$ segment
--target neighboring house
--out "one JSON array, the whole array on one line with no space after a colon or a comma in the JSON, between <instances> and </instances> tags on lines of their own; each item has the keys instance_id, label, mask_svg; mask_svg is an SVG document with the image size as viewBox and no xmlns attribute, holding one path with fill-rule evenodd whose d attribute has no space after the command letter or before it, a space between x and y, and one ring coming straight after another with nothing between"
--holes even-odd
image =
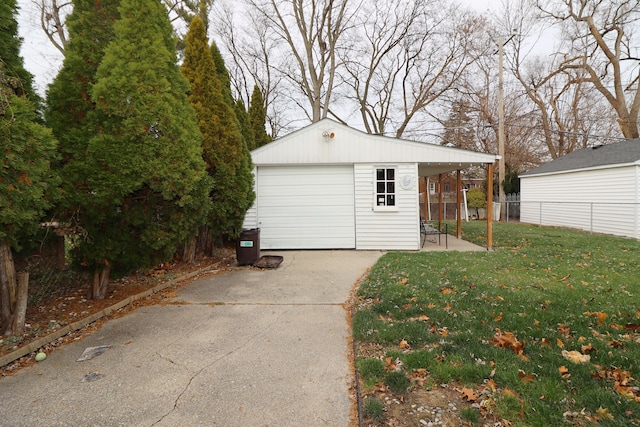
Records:
<instances>
[{"instance_id":1,"label":"neighboring house","mask_svg":"<svg viewBox=\"0 0 640 427\"><path fill-rule=\"evenodd\" d=\"M571 227L595 232L629 237L640 238L640 138L575 151L521 175L521 221L535 224Z\"/></svg>"},{"instance_id":2,"label":"neighboring house","mask_svg":"<svg viewBox=\"0 0 640 427\"><path fill-rule=\"evenodd\" d=\"M387 249L416 250L420 248L418 177L434 175L481 164L494 164L497 156L429 144L368 134L328 119L324 119L252 151L255 181L256 201L246 214L244 225L246 229L260 228L260 249Z\"/></svg>"}]
</instances>

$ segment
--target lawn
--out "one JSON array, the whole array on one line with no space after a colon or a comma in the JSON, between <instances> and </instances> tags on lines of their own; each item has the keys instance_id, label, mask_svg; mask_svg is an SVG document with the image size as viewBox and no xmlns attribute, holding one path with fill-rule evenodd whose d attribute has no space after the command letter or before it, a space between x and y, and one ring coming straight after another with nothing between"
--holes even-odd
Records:
<instances>
[{"instance_id":1,"label":"lawn","mask_svg":"<svg viewBox=\"0 0 640 427\"><path fill-rule=\"evenodd\" d=\"M466 413L470 423L486 418L507 420L513 426L600 425L605 426L640 425L640 241L590 234L572 230L525 225L497 223L494 227L494 250L490 252L389 252L379 260L358 290L353 322L354 336L358 343L357 366L363 385L363 394L374 395L382 383L397 396L444 383L455 384L479 414ZM484 245L485 223L463 223L464 239ZM384 417L378 406L372 404L372 415Z\"/></svg>"}]
</instances>

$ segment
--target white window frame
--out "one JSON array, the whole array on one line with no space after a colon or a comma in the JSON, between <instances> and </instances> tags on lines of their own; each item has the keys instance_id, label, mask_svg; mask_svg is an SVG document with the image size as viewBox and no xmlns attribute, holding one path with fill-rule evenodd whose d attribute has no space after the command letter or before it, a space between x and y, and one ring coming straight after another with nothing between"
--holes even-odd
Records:
<instances>
[{"instance_id":1,"label":"white window frame","mask_svg":"<svg viewBox=\"0 0 640 427\"><path fill-rule=\"evenodd\" d=\"M398 165L378 165L373 167L373 210L382 212L387 211L399 211L398 202ZM378 185L381 181L378 178L378 170L384 170L384 178L382 181L384 184L385 190L382 194L378 192ZM388 201L388 196L393 196L394 205L387 205ZM393 180L388 179L387 175L389 170L393 170ZM378 205L378 197L384 197L384 205ZM393 183L392 187L393 191L390 193L388 184Z\"/></svg>"}]
</instances>

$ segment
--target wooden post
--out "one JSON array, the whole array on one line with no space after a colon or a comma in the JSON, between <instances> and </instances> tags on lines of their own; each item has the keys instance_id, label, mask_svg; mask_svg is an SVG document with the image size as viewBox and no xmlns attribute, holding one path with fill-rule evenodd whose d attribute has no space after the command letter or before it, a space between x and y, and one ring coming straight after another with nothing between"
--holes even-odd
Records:
<instances>
[{"instance_id":1,"label":"wooden post","mask_svg":"<svg viewBox=\"0 0 640 427\"><path fill-rule=\"evenodd\" d=\"M445 219L444 216L443 193L443 189L444 185L443 180L444 174L439 174L438 177L439 184L438 195L439 220L438 225L438 230L442 230L442 224Z\"/></svg>"},{"instance_id":2,"label":"wooden post","mask_svg":"<svg viewBox=\"0 0 640 427\"><path fill-rule=\"evenodd\" d=\"M12 325L12 333L15 335L19 335L23 333L25 324L28 296L29 273L17 273L17 283L16 302Z\"/></svg>"},{"instance_id":3,"label":"wooden post","mask_svg":"<svg viewBox=\"0 0 640 427\"><path fill-rule=\"evenodd\" d=\"M462 200L461 196L462 190L462 184L461 171L457 169L457 180L456 201L457 223L457 237L459 240L462 236L461 226L462 224L461 217L462 213L460 207Z\"/></svg>"},{"instance_id":4,"label":"wooden post","mask_svg":"<svg viewBox=\"0 0 640 427\"><path fill-rule=\"evenodd\" d=\"M487 187L487 210L486 208L487 216L486 220L487 222L487 250L492 250L492 242L493 238L492 234L493 210L493 180L494 166L491 162L488 166L488 175L487 179L488 183Z\"/></svg>"}]
</instances>

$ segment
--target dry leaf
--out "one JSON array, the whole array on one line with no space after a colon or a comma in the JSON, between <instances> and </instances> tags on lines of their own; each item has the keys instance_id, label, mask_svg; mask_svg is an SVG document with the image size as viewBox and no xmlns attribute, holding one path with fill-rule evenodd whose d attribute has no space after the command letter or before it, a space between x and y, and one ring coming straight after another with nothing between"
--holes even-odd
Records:
<instances>
[{"instance_id":1,"label":"dry leaf","mask_svg":"<svg viewBox=\"0 0 640 427\"><path fill-rule=\"evenodd\" d=\"M409 279L405 277L406 278L401 279L398 283L400 285L404 285L408 283Z\"/></svg>"},{"instance_id":2,"label":"dry leaf","mask_svg":"<svg viewBox=\"0 0 640 427\"><path fill-rule=\"evenodd\" d=\"M542 338L541 343L541 347L551 347L551 344L549 339L547 338Z\"/></svg>"},{"instance_id":3,"label":"dry leaf","mask_svg":"<svg viewBox=\"0 0 640 427\"><path fill-rule=\"evenodd\" d=\"M581 347L582 353L586 354L590 354L597 350L593 348L591 343L587 344L589 345L582 345Z\"/></svg>"},{"instance_id":4,"label":"dry leaf","mask_svg":"<svg viewBox=\"0 0 640 427\"><path fill-rule=\"evenodd\" d=\"M563 378L567 379L571 377L571 374L569 374L569 371L567 367L563 365L559 368L559 372L562 378Z\"/></svg>"},{"instance_id":5,"label":"dry leaf","mask_svg":"<svg viewBox=\"0 0 640 427\"><path fill-rule=\"evenodd\" d=\"M502 395L509 397L516 398L519 396L513 391L507 388L506 388L502 390Z\"/></svg>"},{"instance_id":6,"label":"dry leaf","mask_svg":"<svg viewBox=\"0 0 640 427\"><path fill-rule=\"evenodd\" d=\"M640 332L640 324L634 323L628 323L625 325L625 329L626 329L633 332Z\"/></svg>"},{"instance_id":7,"label":"dry leaf","mask_svg":"<svg viewBox=\"0 0 640 427\"><path fill-rule=\"evenodd\" d=\"M400 349L409 349L410 347L410 346L406 340L402 340L399 345Z\"/></svg>"},{"instance_id":8,"label":"dry leaf","mask_svg":"<svg viewBox=\"0 0 640 427\"><path fill-rule=\"evenodd\" d=\"M603 420L613 420L614 418L612 414L610 414L609 410L600 406L596 411L596 416Z\"/></svg>"},{"instance_id":9,"label":"dry leaf","mask_svg":"<svg viewBox=\"0 0 640 427\"><path fill-rule=\"evenodd\" d=\"M610 347L617 348L623 348L624 346L624 342L617 340L611 340L613 341L609 341L608 344Z\"/></svg>"},{"instance_id":10,"label":"dry leaf","mask_svg":"<svg viewBox=\"0 0 640 427\"><path fill-rule=\"evenodd\" d=\"M558 338L557 341L557 346L560 348L564 348L564 344L562 340Z\"/></svg>"},{"instance_id":11,"label":"dry leaf","mask_svg":"<svg viewBox=\"0 0 640 427\"><path fill-rule=\"evenodd\" d=\"M566 359L576 364L586 363L590 361L590 355L585 355L577 351L572 351L562 350L561 355Z\"/></svg>"},{"instance_id":12,"label":"dry leaf","mask_svg":"<svg viewBox=\"0 0 640 427\"><path fill-rule=\"evenodd\" d=\"M584 314L584 315L597 318L599 326L603 326L605 321L605 320L608 316L606 313L602 312L592 312L588 311L582 314Z\"/></svg>"},{"instance_id":13,"label":"dry leaf","mask_svg":"<svg viewBox=\"0 0 640 427\"><path fill-rule=\"evenodd\" d=\"M452 292L453 291L449 288L444 288L439 291L443 294L451 294Z\"/></svg>"},{"instance_id":14,"label":"dry leaf","mask_svg":"<svg viewBox=\"0 0 640 427\"><path fill-rule=\"evenodd\" d=\"M476 401L477 397L474 390L466 387L463 387L460 391L462 395L463 399L465 399L468 401Z\"/></svg>"},{"instance_id":15,"label":"dry leaf","mask_svg":"<svg viewBox=\"0 0 640 427\"><path fill-rule=\"evenodd\" d=\"M534 382L535 380L535 378L533 374L532 373L526 374L525 371L521 370L519 370L519 378L525 383Z\"/></svg>"},{"instance_id":16,"label":"dry leaf","mask_svg":"<svg viewBox=\"0 0 640 427\"><path fill-rule=\"evenodd\" d=\"M487 388L490 388L494 393L497 389L497 385L496 382L492 379L488 379L485 384Z\"/></svg>"}]
</instances>

